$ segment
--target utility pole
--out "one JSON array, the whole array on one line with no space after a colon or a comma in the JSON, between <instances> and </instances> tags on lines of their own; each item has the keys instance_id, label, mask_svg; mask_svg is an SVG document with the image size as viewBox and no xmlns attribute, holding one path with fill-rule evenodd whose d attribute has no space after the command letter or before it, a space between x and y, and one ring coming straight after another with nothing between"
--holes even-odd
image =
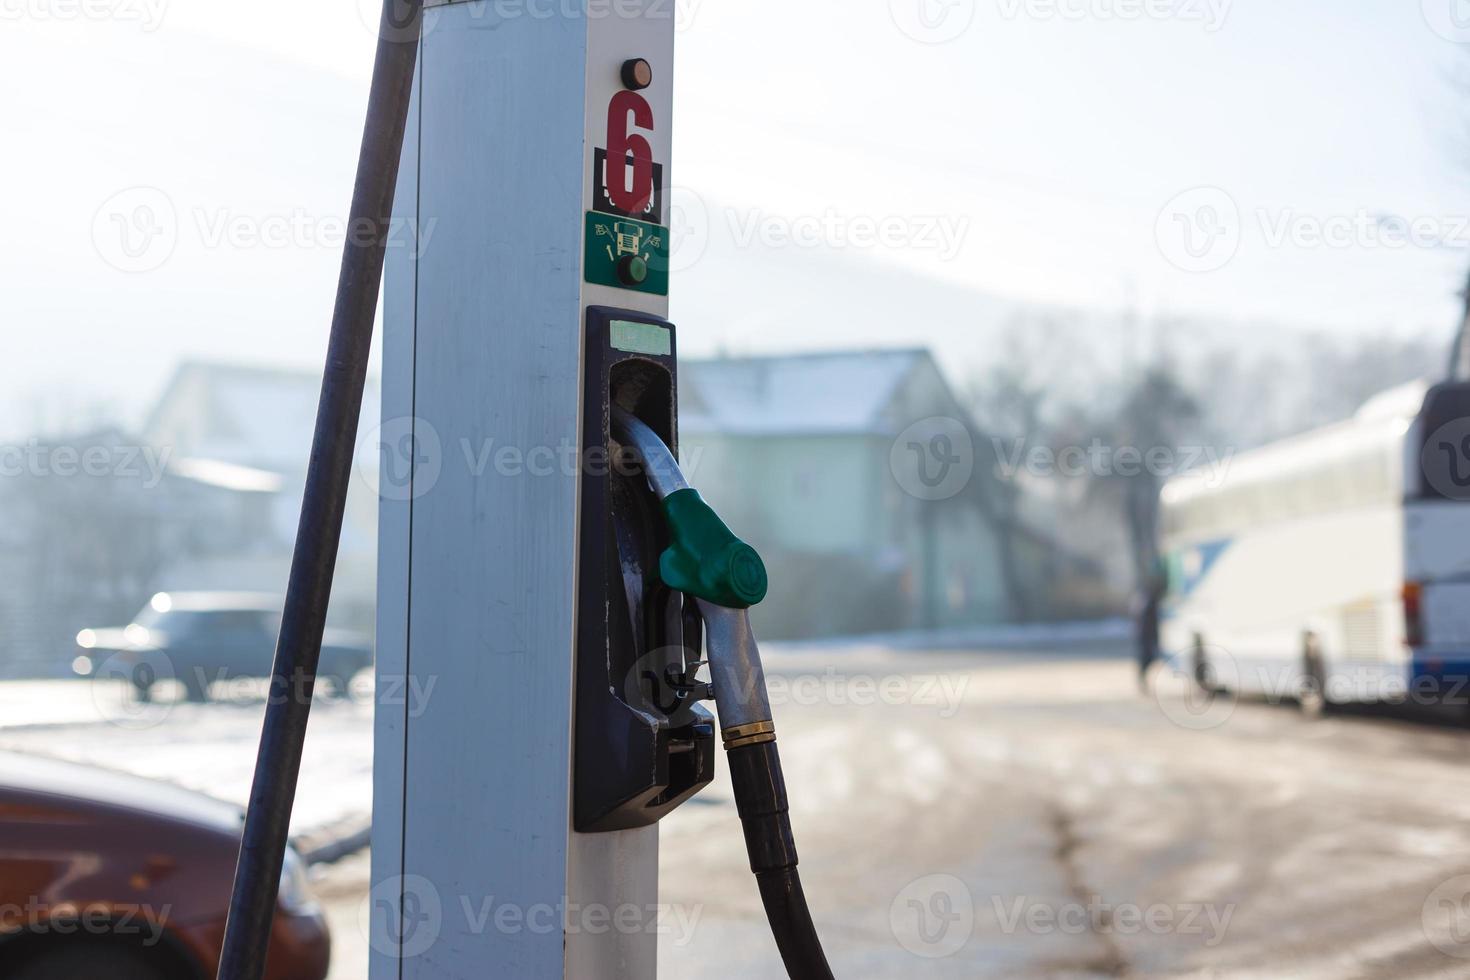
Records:
<instances>
[{"instance_id":1,"label":"utility pole","mask_svg":"<svg viewBox=\"0 0 1470 980\"><path fill-rule=\"evenodd\" d=\"M1467 276L1466 285L1460 294L1463 305L1462 317L1452 347L1449 368L1448 381L1461 381L1470 379L1470 276Z\"/></svg>"},{"instance_id":2,"label":"utility pole","mask_svg":"<svg viewBox=\"0 0 1470 980\"><path fill-rule=\"evenodd\" d=\"M361 446L382 459L370 980L486 977L650 978L656 975L657 826L586 834L573 831L574 706L585 324L589 305L666 317L674 15L673 0L431 0L426 11L385 283L382 428Z\"/></svg>"}]
</instances>

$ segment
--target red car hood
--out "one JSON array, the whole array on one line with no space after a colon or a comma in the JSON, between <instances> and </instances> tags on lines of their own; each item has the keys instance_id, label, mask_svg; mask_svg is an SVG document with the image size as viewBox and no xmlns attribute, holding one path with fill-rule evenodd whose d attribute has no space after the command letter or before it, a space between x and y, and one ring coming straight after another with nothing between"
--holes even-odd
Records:
<instances>
[{"instance_id":1,"label":"red car hood","mask_svg":"<svg viewBox=\"0 0 1470 980\"><path fill-rule=\"evenodd\" d=\"M156 816L175 822L236 836L241 832L243 810L239 807L190 790L145 778L43 757L0 751L0 798L13 793L37 794L118 808Z\"/></svg>"}]
</instances>

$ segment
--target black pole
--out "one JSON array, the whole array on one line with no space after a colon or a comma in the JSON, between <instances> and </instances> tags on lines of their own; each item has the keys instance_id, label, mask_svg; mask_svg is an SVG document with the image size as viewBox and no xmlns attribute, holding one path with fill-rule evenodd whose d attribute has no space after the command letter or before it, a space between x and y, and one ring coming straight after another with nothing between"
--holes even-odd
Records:
<instances>
[{"instance_id":1,"label":"black pole","mask_svg":"<svg viewBox=\"0 0 1470 980\"><path fill-rule=\"evenodd\" d=\"M218 974L219 980L260 980L264 972L339 543L411 93L421 27L422 0L385 0L357 173L300 520L276 652L268 702Z\"/></svg>"}]
</instances>

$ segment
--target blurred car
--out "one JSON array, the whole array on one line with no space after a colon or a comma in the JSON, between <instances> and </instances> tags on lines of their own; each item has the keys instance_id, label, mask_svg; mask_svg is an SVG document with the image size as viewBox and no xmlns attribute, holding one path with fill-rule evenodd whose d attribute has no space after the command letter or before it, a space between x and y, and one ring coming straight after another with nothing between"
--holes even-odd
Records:
<instances>
[{"instance_id":1,"label":"blurred car","mask_svg":"<svg viewBox=\"0 0 1470 980\"><path fill-rule=\"evenodd\" d=\"M264 594L225 592L158 592L126 627L82 629L77 635L78 654L72 663L75 674L93 677L101 671L129 678L142 698L149 698L155 685L170 678L181 682L190 701L208 701L211 683L238 678L265 678L271 674L282 606L281 598ZM345 694L353 677L374 662L371 644L364 636L330 628L324 636L318 672L320 684L339 694Z\"/></svg>"},{"instance_id":2,"label":"blurred car","mask_svg":"<svg viewBox=\"0 0 1470 980\"><path fill-rule=\"evenodd\" d=\"M0 975L9 980L208 980L216 975L242 827L240 808L167 784L53 760L0 752ZM302 859L291 850L282 879L267 971L269 980L323 980L329 969L330 936L321 910L312 895Z\"/></svg>"}]
</instances>

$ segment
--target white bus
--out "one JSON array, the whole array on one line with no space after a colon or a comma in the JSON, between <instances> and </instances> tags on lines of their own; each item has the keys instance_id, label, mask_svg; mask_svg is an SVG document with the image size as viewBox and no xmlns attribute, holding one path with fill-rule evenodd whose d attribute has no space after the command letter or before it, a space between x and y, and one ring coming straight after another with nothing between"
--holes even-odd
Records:
<instances>
[{"instance_id":1,"label":"white bus","mask_svg":"<svg viewBox=\"0 0 1470 980\"><path fill-rule=\"evenodd\" d=\"M1301 700L1310 709L1326 703L1417 698L1464 700L1470 689L1470 384L1416 384L1388 391L1367 402L1352 419L1235 456L1221 474L1191 473L1170 480L1162 490L1161 543L1168 579L1160 632L1162 650L1185 665L1203 687Z\"/></svg>"}]
</instances>

